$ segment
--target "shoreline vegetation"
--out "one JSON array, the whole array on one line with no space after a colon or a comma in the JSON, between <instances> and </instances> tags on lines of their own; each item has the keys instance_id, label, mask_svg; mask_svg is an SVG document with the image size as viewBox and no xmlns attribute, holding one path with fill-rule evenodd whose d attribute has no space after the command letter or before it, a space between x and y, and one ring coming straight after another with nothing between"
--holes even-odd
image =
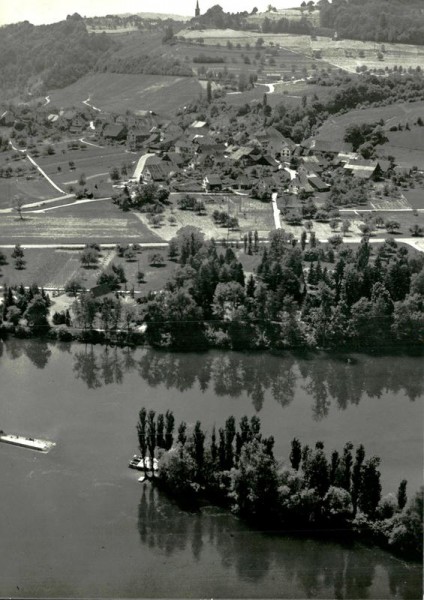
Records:
<instances>
[{"instance_id":1,"label":"shoreline vegetation","mask_svg":"<svg viewBox=\"0 0 424 600\"><path fill-rule=\"evenodd\" d=\"M347 442L341 452L334 450L328 459L322 441L318 441L313 449L303 444L296 438L292 439L288 464L274 458L274 437L263 437L260 420L256 415L250 419L242 417L238 426L233 416L229 417L223 427L216 430L215 425L210 434L203 430L200 420L190 426L182 421L174 436L175 420L172 411L156 415L155 411L142 408L139 413L137 431L140 455L143 460L158 459L158 468L151 480L187 510L196 510L206 501L227 508L245 520L251 525L278 532L325 536L334 536L339 532L380 546L406 559L419 561L422 556L422 522L423 488L408 501L406 480L401 481L396 495L391 493L382 498L378 457L367 458L364 447Z\"/></svg>"},{"instance_id":2,"label":"shoreline vegetation","mask_svg":"<svg viewBox=\"0 0 424 600\"><path fill-rule=\"evenodd\" d=\"M374 249L365 235L355 250L340 243L314 244L314 235L307 246L282 229L271 232L266 247L253 242L253 234L245 242L244 253L253 257L258 265L252 272L246 272L240 261L242 250L229 244L222 248L213 240L205 240L201 231L194 227L185 227L170 241L167 260L177 264L162 288L135 299L133 294L121 294L119 288L126 274L109 269L101 273L98 287L106 287L106 293L97 298L77 281L69 282L65 289L74 300L66 311L56 313L48 320L52 301L47 293L36 285L3 287L0 333L5 338L9 333L19 337L43 336L53 340L135 346L140 345L179 351L197 351L213 348L243 351L325 350L376 351L423 348L424 338L424 257L389 239ZM100 247L83 250L100 255Z\"/></svg>"}]
</instances>

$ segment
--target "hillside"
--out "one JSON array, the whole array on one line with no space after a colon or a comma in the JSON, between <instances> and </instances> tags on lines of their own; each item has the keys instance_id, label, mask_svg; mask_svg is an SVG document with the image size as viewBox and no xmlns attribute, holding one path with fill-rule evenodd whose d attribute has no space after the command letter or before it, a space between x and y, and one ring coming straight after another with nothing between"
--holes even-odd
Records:
<instances>
[{"instance_id":1,"label":"hillside","mask_svg":"<svg viewBox=\"0 0 424 600\"><path fill-rule=\"evenodd\" d=\"M0 28L0 91L10 93L30 88L42 90L48 87L61 88L77 80L92 69L101 55L115 47L115 43L108 37L104 35L98 36L89 34L82 19L79 15L73 15L64 21L44 26L34 26L27 21L20 23Z\"/></svg>"}]
</instances>

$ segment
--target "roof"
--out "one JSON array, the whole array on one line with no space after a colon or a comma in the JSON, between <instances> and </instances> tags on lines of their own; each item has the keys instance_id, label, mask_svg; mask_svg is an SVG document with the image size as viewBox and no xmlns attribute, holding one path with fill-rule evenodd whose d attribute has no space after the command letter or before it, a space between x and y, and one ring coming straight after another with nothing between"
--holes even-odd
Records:
<instances>
[{"instance_id":1,"label":"roof","mask_svg":"<svg viewBox=\"0 0 424 600\"><path fill-rule=\"evenodd\" d=\"M367 168L358 168L353 170L352 171L352 175L357 178L360 179L368 179L372 177L375 171Z\"/></svg>"},{"instance_id":2,"label":"roof","mask_svg":"<svg viewBox=\"0 0 424 600\"><path fill-rule=\"evenodd\" d=\"M330 187L328 184L321 180L321 178L316 175L311 175L313 176L308 176L308 181L312 186L318 190L325 190L329 188Z\"/></svg>"},{"instance_id":3,"label":"roof","mask_svg":"<svg viewBox=\"0 0 424 600\"><path fill-rule=\"evenodd\" d=\"M378 159L378 164L382 171L385 172L389 171L391 167L392 166L390 161L381 159Z\"/></svg>"},{"instance_id":4,"label":"roof","mask_svg":"<svg viewBox=\"0 0 424 600\"><path fill-rule=\"evenodd\" d=\"M141 156L138 162L134 172L133 177L134 179L139 180L142 174L144 168L147 162L158 162L161 160L157 158L155 154L149 153L142 156Z\"/></svg>"},{"instance_id":5,"label":"roof","mask_svg":"<svg viewBox=\"0 0 424 600\"><path fill-rule=\"evenodd\" d=\"M102 133L103 137L117 138L118 137L123 134L125 130L125 126L122 124L107 124L104 128Z\"/></svg>"},{"instance_id":6,"label":"roof","mask_svg":"<svg viewBox=\"0 0 424 600\"><path fill-rule=\"evenodd\" d=\"M98 285L93 287L90 291L94 298L96 298L109 294L113 292L113 289L107 284L100 284Z\"/></svg>"},{"instance_id":7,"label":"roof","mask_svg":"<svg viewBox=\"0 0 424 600\"><path fill-rule=\"evenodd\" d=\"M175 152L168 152L164 157L165 161L166 159L177 165L183 165L185 161L183 157L179 153Z\"/></svg>"},{"instance_id":8,"label":"roof","mask_svg":"<svg viewBox=\"0 0 424 600\"><path fill-rule=\"evenodd\" d=\"M179 140L175 142L175 147L186 148L191 149L192 146L191 145L188 141L184 140Z\"/></svg>"},{"instance_id":9,"label":"roof","mask_svg":"<svg viewBox=\"0 0 424 600\"><path fill-rule=\"evenodd\" d=\"M199 121L195 120L190 126L190 128L200 129L201 128L207 127L207 122L203 121Z\"/></svg>"},{"instance_id":10,"label":"roof","mask_svg":"<svg viewBox=\"0 0 424 600\"><path fill-rule=\"evenodd\" d=\"M211 174L205 176L205 182L206 182L212 185L222 185L222 181L220 176L219 175Z\"/></svg>"},{"instance_id":11,"label":"roof","mask_svg":"<svg viewBox=\"0 0 424 600\"><path fill-rule=\"evenodd\" d=\"M238 184L243 185L250 185L251 183L251 182L247 175L243 174L242 174L236 180Z\"/></svg>"},{"instance_id":12,"label":"roof","mask_svg":"<svg viewBox=\"0 0 424 600\"><path fill-rule=\"evenodd\" d=\"M77 116L77 115L76 111L69 110L69 111L64 112L61 116L65 119L67 120L71 120Z\"/></svg>"},{"instance_id":13,"label":"roof","mask_svg":"<svg viewBox=\"0 0 424 600\"><path fill-rule=\"evenodd\" d=\"M352 145L348 143L335 140L323 140L319 139L317 140L306 140L304 144L302 142L302 146L308 147L317 152L324 152L333 153L337 154L341 152L352 152Z\"/></svg>"},{"instance_id":14,"label":"roof","mask_svg":"<svg viewBox=\"0 0 424 600\"><path fill-rule=\"evenodd\" d=\"M230 154L230 158L235 161L238 161L245 157L250 156L248 155L252 154L253 149L251 148L245 147L241 147L235 151Z\"/></svg>"},{"instance_id":15,"label":"roof","mask_svg":"<svg viewBox=\"0 0 424 600\"><path fill-rule=\"evenodd\" d=\"M166 179L169 175L171 169L169 167L166 163L160 162L162 163L150 163L145 165L143 172L148 170L153 180L160 181Z\"/></svg>"},{"instance_id":16,"label":"roof","mask_svg":"<svg viewBox=\"0 0 424 600\"><path fill-rule=\"evenodd\" d=\"M268 155L261 155L255 159L257 163L266 163L270 166L274 167L278 167L278 163L272 156Z\"/></svg>"}]
</instances>

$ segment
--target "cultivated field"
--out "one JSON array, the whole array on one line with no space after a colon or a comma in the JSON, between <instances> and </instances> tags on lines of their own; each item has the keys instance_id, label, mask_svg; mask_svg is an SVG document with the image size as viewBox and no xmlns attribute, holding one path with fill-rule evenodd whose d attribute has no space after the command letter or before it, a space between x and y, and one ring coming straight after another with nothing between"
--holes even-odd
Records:
<instances>
[{"instance_id":1,"label":"cultivated field","mask_svg":"<svg viewBox=\"0 0 424 600\"><path fill-rule=\"evenodd\" d=\"M75 83L63 89L49 91L52 105L61 106L77 106L89 98L91 104L103 111L123 113L127 110L135 111L140 110L152 110L158 113L169 114L174 113L177 107L184 105L198 96L201 90L199 83L195 78L185 77L172 77L157 75L102 73L98 73L81 78Z\"/></svg>"},{"instance_id":2,"label":"cultivated field","mask_svg":"<svg viewBox=\"0 0 424 600\"><path fill-rule=\"evenodd\" d=\"M218 240L227 239L235 241L242 239L245 232L257 230L260 237L265 238L274 227L272 208L270 203L264 203L253 199L248 196L216 194L194 194L189 194L204 202L206 211L205 215L198 215L192 211L182 210L177 207L177 200L184 194L172 194L171 198L172 204L165 210L163 223L159 228L149 225L147 215L140 213L136 215L143 223L164 240L168 241L175 236L179 229L186 226L192 226L197 227L203 231L207 239L214 238ZM215 210L224 211L239 220L239 228L235 230L229 230L214 223L211 215ZM170 219L175 219L174 223L170 223Z\"/></svg>"},{"instance_id":3,"label":"cultivated field","mask_svg":"<svg viewBox=\"0 0 424 600\"><path fill-rule=\"evenodd\" d=\"M310 36L302 35L278 34L264 34L256 32L212 29L203 31L184 30L178 34L196 44L192 46L176 44L181 53L191 58L201 53L212 56L222 56L229 71L239 72L243 69L256 72L259 67L261 79L267 76L275 77L277 75L296 78L305 68L309 75L317 68L330 66L323 60L318 60L313 57ZM258 48L257 44L260 39L264 41ZM210 65L222 69L224 65ZM245 56L249 58L250 64L245 62ZM232 44L232 48L227 47L228 42ZM193 68L199 67L194 64Z\"/></svg>"},{"instance_id":4,"label":"cultivated field","mask_svg":"<svg viewBox=\"0 0 424 600\"><path fill-rule=\"evenodd\" d=\"M257 32L226 30L217 30L195 31L186 29L178 34L188 39L194 39L203 38L205 46L224 45L229 40L235 45L240 44L244 47L247 43L254 48L259 37L264 40L264 46L277 45L287 53L283 57L288 58L289 54L298 56L301 61L313 58L315 52L321 52L321 58L317 63L323 66L332 65L350 72L355 73L357 67L365 65L370 69L377 68L377 69L392 68L397 65L405 68L421 66L424 64L424 47L404 44L396 44L368 42L353 40L338 40L334 41L328 37L319 36L314 40L308 35L280 34L265 34ZM380 51L383 55L382 59L378 57Z\"/></svg>"},{"instance_id":5,"label":"cultivated field","mask_svg":"<svg viewBox=\"0 0 424 600\"><path fill-rule=\"evenodd\" d=\"M145 226L134 214L122 212L108 200L104 200L62 208L56 208L50 211L25 213L25 220L20 220L15 214L2 214L0 221L0 239L2 244L12 244L19 243L23 244L85 243L92 242L105 243L144 242L148 243L162 240Z\"/></svg>"},{"instance_id":6,"label":"cultivated field","mask_svg":"<svg viewBox=\"0 0 424 600\"><path fill-rule=\"evenodd\" d=\"M43 201L60 196L59 192L48 183L44 177L36 175L34 179L28 180L24 177L6 179L0 178L0 209L10 208L13 203L13 199L17 194L25 200L25 204L37 201Z\"/></svg>"},{"instance_id":7,"label":"cultivated field","mask_svg":"<svg viewBox=\"0 0 424 600\"><path fill-rule=\"evenodd\" d=\"M110 171L114 166L120 169L125 165L131 175L138 155L120 148L110 146L100 147L88 145L84 148L73 150L67 148L68 139L55 143L48 144L53 147L56 153L49 155L43 151L44 145L37 146L39 157L34 150L30 150L30 155L34 157L35 161L60 189L66 193L72 185L76 187L81 176L84 176L85 187L97 197L108 197L114 192L109 175ZM0 178L0 209L10 208L16 195L20 196L26 204L58 198L60 203L61 193L50 184L46 179L29 161L22 153L20 161L11 160L12 152L2 154L0 165L4 168L10 165L15 169L17 165L25 169L19 177L14 176L7 178ZM71 169L70 163L74 163Z\"/></svg>"},{"instance_id":8,"label":"cultivated field","mask_svg":"<svg viewBox=\"0 0 424 600\"><path fill-rule=\"evenodd\" d=\"M316 41L311 41L310 46L311 52L320 51L324 60L338 67L352 72L356 72L356 68L364 65L371 69L385 69L385 67L392 68L395 66L401 66L404 68L423 66L424 62L424 47L404 44L396 44L369 42L365 42L354 40L340 40L334 41L327 37L317 37ZM383 57L378 58L381 51Z\"/></svg>"},{"instance_id":9,"label":"cultivated field","mask_svg":"<svg viewBox=\"0 0 424 600\"><path fill-rule=\"evenodd\" d=\"M102 250L99 264L97 268L83 269L80 263L80 250L50 249L26 249L24 257L26 264L24 270L15 270L14 261L10 256L12 250L6 249L2 252L8 257L8 264L1 267L2 273L0 280L1 285L10 285L19 284L30 285L34 283L47 288L62 288L70 279L77 277L82 281L86 288L90 288L94 286L100 273L110 262L115 254L113 250Z\"/></svg>"}]
</instances>

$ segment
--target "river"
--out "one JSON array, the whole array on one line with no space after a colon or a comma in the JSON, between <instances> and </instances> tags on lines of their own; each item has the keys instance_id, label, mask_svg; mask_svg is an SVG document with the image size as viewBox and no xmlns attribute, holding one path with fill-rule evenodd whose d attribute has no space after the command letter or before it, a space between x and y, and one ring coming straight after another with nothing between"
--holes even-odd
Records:
<instances>
[{"instance_id":1,"label":"river","mask_svg":"<svg viewBox=\"0 0 424 600\"><path fill-rule=\"evenodd\" d=\"M0 597L125 597L376 598L422 598L421 566L405 562L379 549L353 543L274 534L253 530L224 510L206 506L199 514L186 513L148 484L137 484L137 473L127 468L129 458L137 451L136 420L141 406L161 412L172 409L177 419L193 423L199 418L206 429L222 425L228 416L259 415L264 435L276 437L275 455L287 460L291 439L296 436L305 444L323 440L328 453L343 446L346 441L364 444L367 454L381 456L383 493L396 492L400 479L407 478L409 497L422 483L422 398L424 394L423 357L343 355L276 356L217 352L198 354L165 353L146 349L133 350L10 339L0 343L0 427L4 431L53 440L58 444L48 455L0 444L1 491L0 552Z\"/></svg>"}]
</instances>

